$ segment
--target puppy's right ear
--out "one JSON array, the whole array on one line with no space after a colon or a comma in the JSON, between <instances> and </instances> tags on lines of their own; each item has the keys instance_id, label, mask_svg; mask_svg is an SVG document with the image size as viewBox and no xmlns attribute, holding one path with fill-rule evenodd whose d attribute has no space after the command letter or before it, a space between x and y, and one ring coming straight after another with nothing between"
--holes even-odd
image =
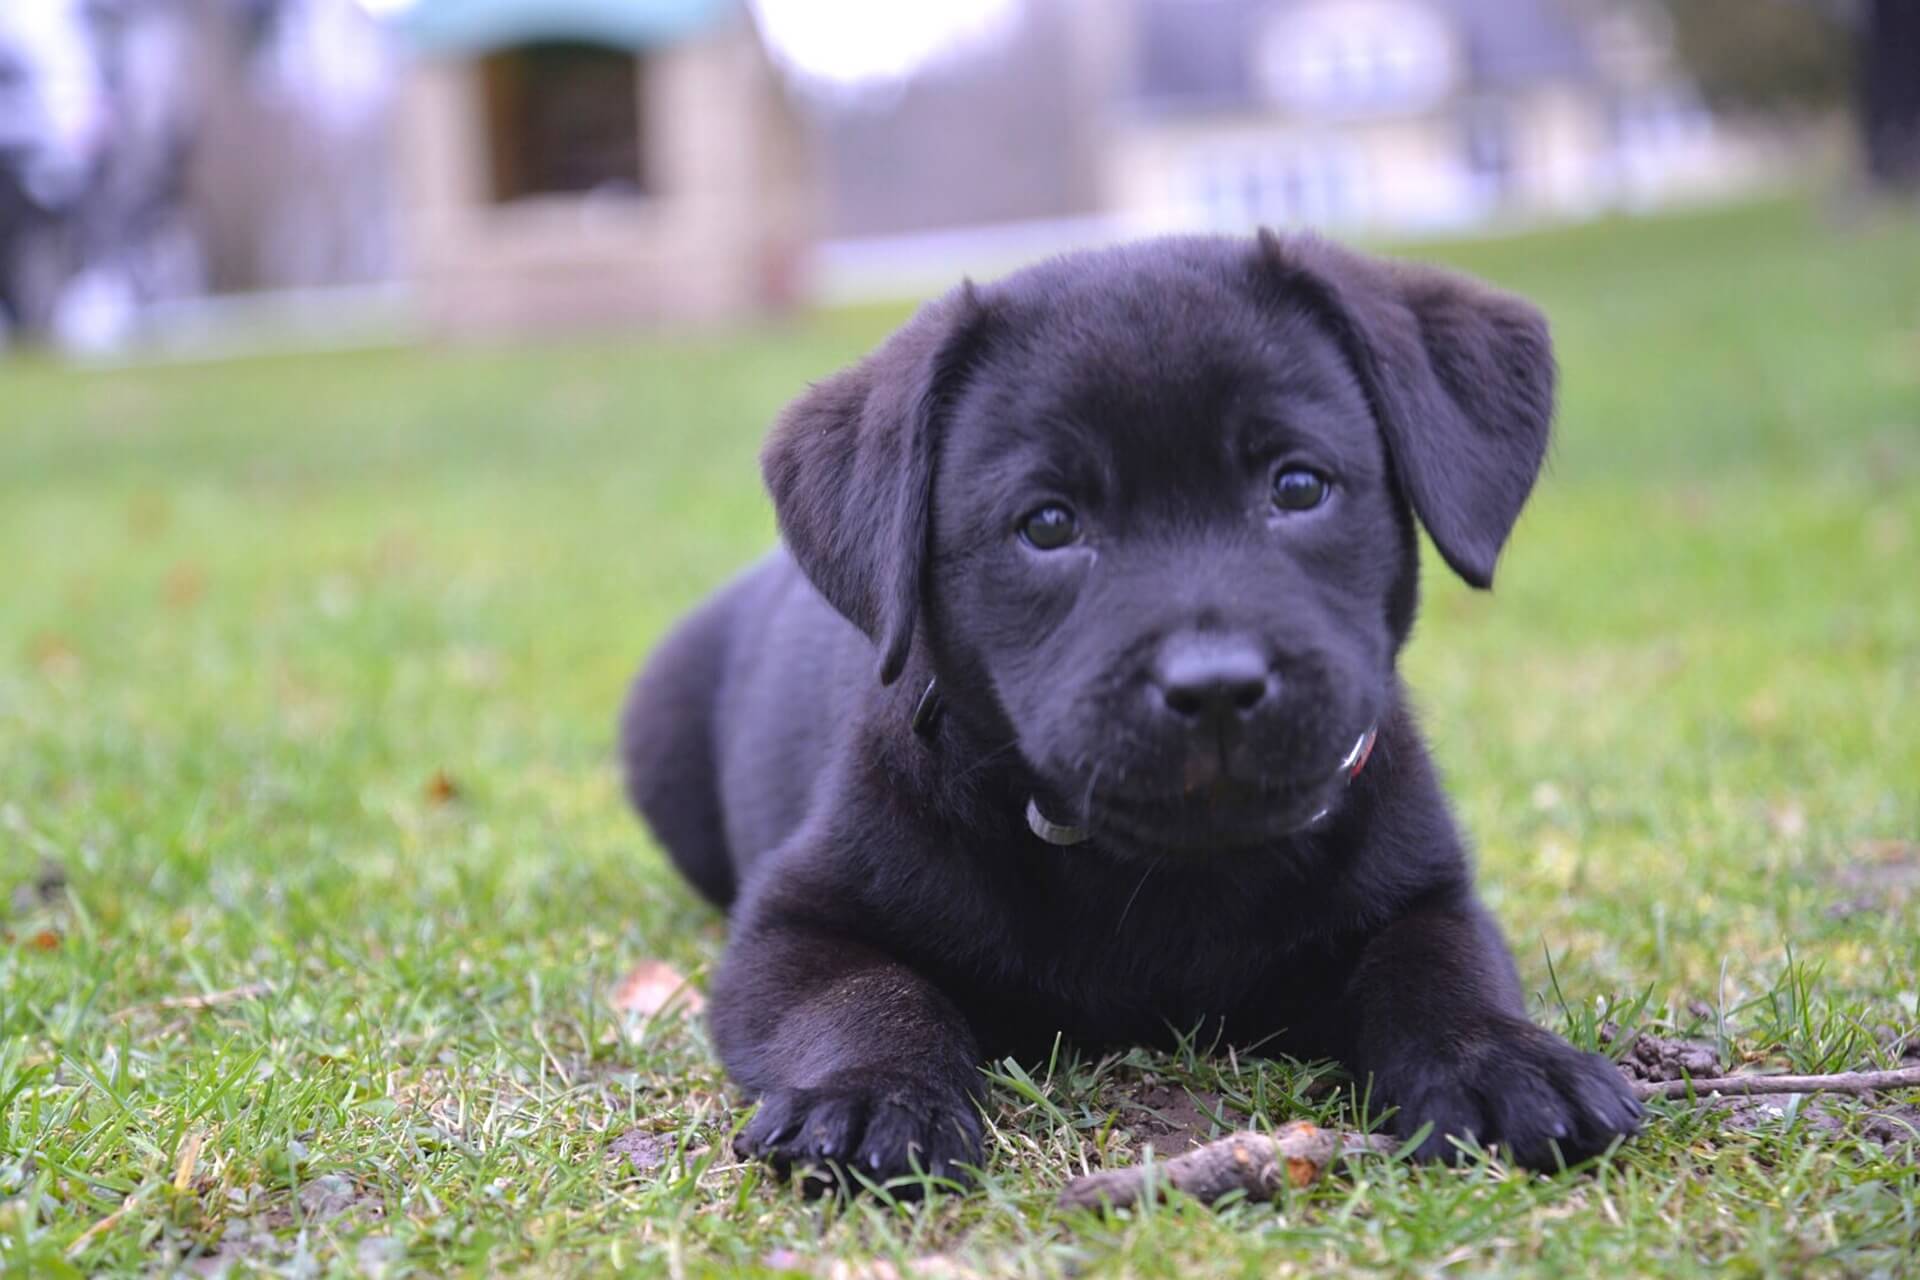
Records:
<instances>
[{"instance_id":1,"label":"puppy's right ear","mask_svg":"<svg viewBox=\"0 0 1920 1280\"><path fill-rule=\"evenodd\" d=\"M867 634L881 650L880 680L890 685L904 669L919 614L927 562L940 419L982 334L984 311L970 282L924 307L910 321L863 361L815 385L783 411L762 451L761 464L783 538L808 579L834 607Z\"/></svg>"}]
</instances>

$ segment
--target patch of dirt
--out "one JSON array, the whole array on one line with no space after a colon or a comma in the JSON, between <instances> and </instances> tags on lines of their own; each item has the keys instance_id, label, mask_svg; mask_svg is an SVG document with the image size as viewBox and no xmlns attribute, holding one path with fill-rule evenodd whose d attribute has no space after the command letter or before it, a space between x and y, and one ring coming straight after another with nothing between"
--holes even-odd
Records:
<instances>
[{"instance_id":1,"label":"patch of dirt","mask_svg":"<svg viewBox=\"0 0 1920 1280\"><path fill-rule=\"evenodd\" d=\"M1226 1107L1218 1094L1206 1091L1193 1094L1180 1085L1149 1080L1133 1086L1119 1104L1120 1122L1130 1131L1137 1145L1152 1144L1158 1152L1173 1155L1199 1145L1222 1133L1245 1125L1246 1119ZM1215 1120L1216 1115L1225 1121L1224 1128Z\"/></svg>"},{"instance_id":2,"label":"patch of dirt","mask_svg":"<svg viewBox=\"0 0 1920 1280\"><path fill-rule=\"evenodd\" d=\"M299 1198L302 1212L308 1221L326 1222L366 1206L379 1210L379 1204L349 1179L341 1175L331 1174L309 1181L300 1187Z\"/></svg>"},{"instance_id":3,"label":"patch of dirt","mask_svg":"<svg viewBox=\"0 0 1920 1280\"><path fill-rule=\"evenodd\" d=\"M1861 1136L1888 1150L1920 1143L1920 1107L1898 1104L1877 1107L1862 1114L1858 1108L1837 1096L1763 1094L1714 1100L1711 1106L1725 1128L1749 1132L1796 1118L1813 1134L1824 1139L1843 1137L1852 1121L1859 1120Z\"/></svg>"},{"instance_id":4,"label":"patch of dirt","mask_svg":"<svg viewBox=\"0 0 1920 1280\"><path fill-rule=\"evenodd\" d=\"M1920 1063L1920 1026L1905 1028L1887 1024L1876 1032L1877 1042L1904 1063Z\"/></svg>"},{"instance_id":5,"label":"patch of dirt","mask_svg":"<svg viewBox=\"0 0 1920 1280\"><path fill-rule=\"evenodd\" d=\"M1828 917L1841 920L1902 906L1920 890L1920 843L1894 839L1868 841L1855 849L1853 859L1832 876L1832 882L1848 895L1827 908Z\"/></svg>"},{"instance_id":6,"label":"patch of dirt","mask_svg":"<svg viewBox=\"0 0 1920 1280\"><path fill-rule=\"evenodd\" d=\"M1866 1115L1863 1127L1863 1135L1889 1149L1899 1146L1920 1146L1920 1106L1906 1105L1893 1105Z\"/></svg>"},{"instance_id":7,"label":"patch of dirt","mask_svg":"<svg viewBox=\"0 0 1920 1280\"><path fill-rule=\"evenodd\" d=\"M15 886L10 896L10 904L14 914L27 915L37 910L59 906L64 902L67 879L65 868L58 862L49 859L42 861L34 877Z\"/></svg>"},{"instance_id":8,"label":"patch of dirt","mask_svg":"<svg viewBox=\"0 0 1920 1280\"><path fill-rule=\"evenodd\" d=\"M329 1223L358 1224L382 1222L386 1212L381 1199L346 1175L328 1173L302 1184L298 1196L299 1213L283 1198L247 1216L229 1218L213 1251L188 1263L187 1269L200 1276L223 1277L237 1269L246 1272L268 1260L286 1257L292 1245L287 1235L298 1227L310 1228ZM378 1258L362 1257L361 1270L377 1270ZM368 1250L363 1241L362 1255Z\"/></svg>"},{"instance_id":9,"label":"patch of dirt","mask_svg":"<svg viewBox=\"0 0 1920 1280\"><path fill-rule=\"evenodd\" d=\"M1724 1074L1716 1048L1709 1043L1656 1036L1645 1032L1627 1032L1609 1022L1601 1028L1601 1038L1610 1045L1618 1043L1624 1038L1631 1038L1631 1043L1618 1062L1620 1069L1634 1081L1657 1082L1687 1078L1704 1079Z\"/></svg>"},{"instance_id":10,"label":"patch of dirt","mask_svg":"<svg viewBox=\"0 0 1920 1280\"><path fill-rule=\"evenodd\" d=\"M630 1130L612 1140L606 1148L609 1155L624 1158L635 1174L646 1174L665 1165L673 1157L677 1140L676 1135Z\"/></svg>"},{"instance_id":11,"label":"patch of dirt","mask_svg":"<svg viewBox=\"0 0 1920 1280\"><path fill-rule=\"evenodd\" d=\"M1717 1099L1708 1104L1725 1129L1748 1132L1787 1122L1795 1117L1816 1135L1824 1138L1837 1136L1844 1132L1845 1120L1832 1109L1824 1098L1783 1094L1759 1094Z\"/></svg>"},{"instance_id":12,"label":"patch of dirt","mask_svg":"<svg viewBox=\"0 0 1920 1280\"><path fill-rule=\"evenodd\" d=\"M272 1204L246 1221L247 1225L273 1233L285 1231L303 1222L309 1226L350 1217L377 1220L384 1217L385 1207L379 1198L346 1175L329 1173L302 1183L298 1196L299 1212L297 1216L291 1205L283 1201Z\"/></svg>"}]
</instances>

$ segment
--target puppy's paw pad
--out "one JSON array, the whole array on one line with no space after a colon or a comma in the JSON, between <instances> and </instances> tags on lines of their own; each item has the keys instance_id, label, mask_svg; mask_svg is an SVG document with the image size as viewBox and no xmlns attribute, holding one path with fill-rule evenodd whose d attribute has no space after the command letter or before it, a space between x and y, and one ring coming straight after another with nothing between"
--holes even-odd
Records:
<instances>
[{"instance_id":1,"label":"puppy's paw pad","mask_svg":"<svg viewBox=\"0 0 1920 1280\"><path fill-rule=\"evenodd\" d=\"M851 1188L862 1178L877 1183L920 1175L964 1183L967 1175L962 1166L979 1164L982 1147L981 1123L969 1097L949 1090L874 1080L802 1089L772 1089L762 1096L756 1113L733 1142L736 1156L764 1160L784 1176L794 1170L810 1170L809 1188L818 1191L836 1184Z\"/></svg>"},{"instance_id":2,"label":"puppy's paw pad","mask_svg":"<svg viewBox=\"0 0 1920 1280\"><path fill-rule=\"evenodd\" d=\"M1415 1153L1418 1158L1452 1160L1459 1155L1459 1142L1497 1149L1521 1166L1549 1171L1592 1158L1638 1130L1642 1107L1622 1074L1604 1057L1577 1050L1555 1035L1529 1023L1503 1024L1465 1057L1447 1064L1427 1063L1403 1072L1389 1094L1399 1107L1390 1124L1393 1132L1408 1137L1430 1121L1434 1128Z\"/></svg>"}]
</instances>

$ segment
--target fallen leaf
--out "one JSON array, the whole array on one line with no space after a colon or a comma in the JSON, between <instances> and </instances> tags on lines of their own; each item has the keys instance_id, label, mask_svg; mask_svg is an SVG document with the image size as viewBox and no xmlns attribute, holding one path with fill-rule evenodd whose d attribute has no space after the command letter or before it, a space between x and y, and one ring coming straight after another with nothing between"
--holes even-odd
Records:
<instances>
[{"instance_id":1,"label":"fallen leaf","mask_svg":"<svg viewBox=\"0 0 1920 1280\"><path fill-rule=\"evenodd\" d=\"M1126 1088L1119 1102L1119 1120L1131 1133L1136 1142L1151 1142L1164 1157L1202 1144L1217 1131L1229 1131L1234 1122L1244 1122L1230 1112L1218 1094L1203 1091L1196 1094L1176 1084L1164 1084L1151 1078ZM1214 1115L1223 1115L1229 1123L1217 1124Z\"/></svg>"},{"instance_id":2,"label":"fallen leaf","mask_svg":"<svg viewBox=\"0 0 1920 1280\"><path fill-rule=\"evenodd\" d=\"M1864 841L1857 846L1855 852L1858 861L1885 866L1920 866L1920 843L1894 838L1883 838Z\"/></svg>"},{"instance_id":3,"label":"fallen leaf","mask_svg":"<svg viewBox=\"0 0 1920 1280\"><path fill-rule=\"evenodd\" d=\"M82 660L68 638L58 633L42 632L32 637L28 642L27 651L29 661L43 674L51 678L62 679L78 675L82 667Z\"/></svg>"},{"instance_id":4,"label":"fallen leaf","mask_svg":"<svg viewBox=\"0 0 1920 1280\"><path fill-rule=\"evenodd\" d=\"M163 589L163 598L168 606L177 610L186 609L197 603L205 595L206 579L204 571L196 565L189 562L181 562L170 569L166 577Z\"/></svg>"},{"instance_id":5,"label":"fallen leaf","mask_svg":"<svg viewBox=\"0 0 1920 1280\"><path fill-rule=\"evenodd\" d=\"M1781 718L1781 707L1779 698L1773 690L1763 688L1747 699L1742 710L1743 717L1749 729L1756 732L1764 732L1770 730L1778 724Z\"/></svg>"},{"instance_id":6,"label":"fallen leaf","mask_svg":"<svg viewBox=\"0 0 1920 1280\"><path fill-rule=\"evenodd\" d=\"M127 531L141 541L148 541L165 532L170 522L171 512L168 502L163 496L155 493L143 493L134 497L127 506Z\"/></svg>"},{"instance_id":7,"label":"fallen leaf","mask_svg":"<svg viewBox=\"0 0 1920 1280\"><path fill-rule=\"evenodd\" d=\"M636 967L619 984L612 997L613 1007L621 1012L651 1017L673 1007L686 1016L696 1015L704 1009L705 998L687 983L687 978L662 961L647 961Z\"/></svg>"},{"instance_id":8,"label":"fallen leaf","mask_svg":"<svg viewBox=\"0 0 1920 1280\"><path fill-rule=\"evenodd\" d=\"M176 1162L176 1167L173 1183L174 1190L179 1193L185 1193L190 1186L205 1139L204 1133L195 1130L183 1143Z\"/></svg>"},{"instance_id":9,"label":"fallen leaf","mask_svg":"<svg viewBox=\"0 0 1920 1280\"><path fill-rule=\"evenodd\" d=\"M903 1264L884 1259L861 1261L835 1260L824 1273L828 1280L979 1280L980 1274L947 1256L935 1254L917 1257Z\"/></svg>"}]
</instances>

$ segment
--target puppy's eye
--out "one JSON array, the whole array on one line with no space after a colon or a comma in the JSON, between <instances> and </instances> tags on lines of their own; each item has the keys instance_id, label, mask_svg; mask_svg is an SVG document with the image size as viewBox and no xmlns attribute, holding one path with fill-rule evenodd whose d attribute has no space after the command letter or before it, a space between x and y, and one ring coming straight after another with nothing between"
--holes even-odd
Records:
<instances>
[{"instance_id":1,"label":"puppy's eye","mask_svg":"<svg viewBox=\"0 0 1920 1280\"><path fill-rule=\"evenodd\" d=\"M1313 509L1324 502L1330 490L1330 485L1326 477L1310 469L1295 466L1282 468L1275 475L1273 482L1273 500L1276 507L1285 512L1301 512Z\"/></svg>"},{"instance_id":2,"label":"puppy's eye","mask_svg":"<svg viewBox=\"0 0 1920 1280\"><path fill-rule=\"evenodd\" d=\"M1023 519L1019 527L1020 536L1031 546L1043 552L1058 549L1074 541L1079 533L1077 519L1071 510L1059 503L1051 503L1035 509Z\"/></svg>"}]
</instances>

